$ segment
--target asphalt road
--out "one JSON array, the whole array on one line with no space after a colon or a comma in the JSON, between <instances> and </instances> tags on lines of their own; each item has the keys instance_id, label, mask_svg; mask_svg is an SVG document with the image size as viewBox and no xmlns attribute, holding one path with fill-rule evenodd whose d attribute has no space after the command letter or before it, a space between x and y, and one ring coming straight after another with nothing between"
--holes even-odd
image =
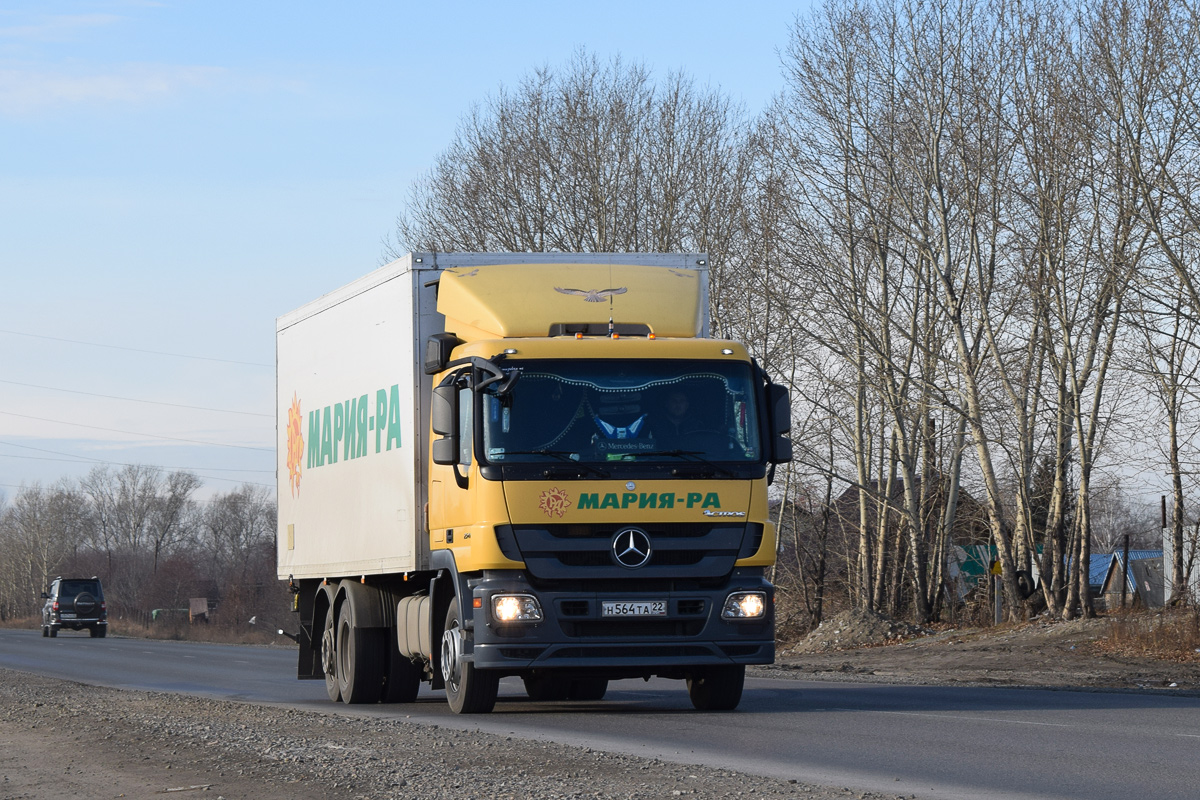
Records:
<instances>
[{"instance_id":1,"label":"asphalt road","mask_svg":"<svg viewBox=\"0 0 1200 800\"><path fill-rule=\"evenodd\" d=\"M1200 795L1200 698L1141 694L948 687L920 687L750 678L740 708L728 714L694 712L681 681L615 681L604 700L596 703L530 703L518 680L505 679L495 713L461 718L450 713L440 692L426 692L412 705L353 707L330 704L320 681L295 681L295 656L291 649L110 638L96 640L64 630L56 639L43 639L38 631L0 630L0 667L118 688L172 692L246 702L276 704L330 712L402 717L447 727L565 743L682 763L699 764L828 785L955 800L1041 798L1193 800Z\"/></svg>"}]
</instances>

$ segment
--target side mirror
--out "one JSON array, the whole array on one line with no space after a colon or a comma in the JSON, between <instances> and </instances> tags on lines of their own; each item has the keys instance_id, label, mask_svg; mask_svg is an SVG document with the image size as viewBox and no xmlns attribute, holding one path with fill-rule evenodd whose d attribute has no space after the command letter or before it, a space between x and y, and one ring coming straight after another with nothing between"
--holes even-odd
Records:
<instances>
[{"instance_id":1,"label":"side mirror","mask_svg":"<svg viewBox=\"0 0 1200 800\"><path fill-rule=\"evenodd\" d=\"M432 375L442 371L449 362L452 350L463 342L452 333L440 333L430 336L426 343L424 362L424 372L428 375Z\"/></svg>"},{"instance_id":2,"label":"side mirror","mask_svg":"<svg viewBox=\"0 0 1200 800\"><path fill-rule=\"evenodd\" d=\"M433 463L441 465L453 465L458 463L459 454L458 437L446 437L436 440L432 443L431 456Z\"/></svg>"},{"instance_id":3,"label":"side mirror","mask_svg":"<svg viewBox=\"0 0 1200 800\"><path fill-rule=\"evenodd\" d=\"M435 386L432 391L431 418L431 428L434 434L444 437L433 441L431 455L432 460L435 464L446 465L458 463L458 439L459 389L452 383Z\"/></svg>"},{"instance_id":4,"label":"side mirror","mask_svg":"<svg viewBox=\"0 0 1200 800\"><path fill-rule=\"evenodd\" d=\"M768 387L768 412L770 416L770 428L772 436L769 461L774 464L790 462L794 457L793 443L783 435L791 430L791 413L790 396L786 387L771 383Z\"/></svg>"},{"instance_id":5,"label":"side mirror","mask_svg":"<svg viewBox=\"0 0 1200 800\"><path fill-rule=\"evenodd\" d=\"M774 435L781 435L791 430L791 415L790 396L786 386L771 383L768 387L768 397L769 411L771 418L771 430Z\"/></svg>"},{"instance_id":6,"label":"side mirror","mask_svg":"<svg viewBox=\"0 0 1200 800\"><path fill-rule=\"evenodd\" d=\"M458 388L452 384L435 386L432 391L431 412L431 428L434 433L443 436L456 436L459 410L458 409Z\"/></svg>"},{"instance_id":7,"label":"side mirror","mask_svg":"<svg viewBox=\"0 0 1200 800\"><path fill-rule=\"evenodd\" d=\"M41 600L42 599L50 599L50 595L45 591L42 591L40 595Z\"/></svg>"}]
</instances>

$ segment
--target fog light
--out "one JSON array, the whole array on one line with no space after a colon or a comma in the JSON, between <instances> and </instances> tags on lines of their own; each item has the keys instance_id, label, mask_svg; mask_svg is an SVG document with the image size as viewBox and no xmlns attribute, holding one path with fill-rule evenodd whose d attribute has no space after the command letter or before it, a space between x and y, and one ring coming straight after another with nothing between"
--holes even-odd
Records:
<instances>
[{"instance_id":1,"label":"fog light","mask_svg":"<svg viewBox=\"0 0 1200 800\"><path fill-rule=\"evenodd\" d=\"M528 594L499 594L492 597L492 615L498 622L530 621L534 622L543 620L543 613L539 602L536 597Z\"/></svg>"},{"instance_id":2,"label":"fog light","mask_svg":"<svg viewBox=\"0 0 1200 800\"><path fill-rule=\"evenodd\" d=\"M758 591L736 592L729 595L726 600L721 615L723 619L760 619L764 617L766 609L766 596L764 592Z\"/></svg>"}]
</instances>

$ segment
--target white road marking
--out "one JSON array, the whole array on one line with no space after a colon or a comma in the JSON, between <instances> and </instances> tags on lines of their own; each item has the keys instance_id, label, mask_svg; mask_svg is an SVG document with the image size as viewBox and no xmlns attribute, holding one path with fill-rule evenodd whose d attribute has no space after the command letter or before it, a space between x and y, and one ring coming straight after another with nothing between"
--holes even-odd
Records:
<instances>
[{"instance_id":1,"label":"white road marking","mask_svg":"<svg viewBox=\"0 0 1200 800\"><path fill-rule=\"evenodd\" d=\"M876 713L906 716L924 717L941 719L980 721L1039 726L1072 728L1077 726L1067 723L1055 723L987 717L968 716L956 714L942 714L876 710L848 708L835 708L826 710L836 711L859 712L866 710Z\"/></svg>"}]
</instances>

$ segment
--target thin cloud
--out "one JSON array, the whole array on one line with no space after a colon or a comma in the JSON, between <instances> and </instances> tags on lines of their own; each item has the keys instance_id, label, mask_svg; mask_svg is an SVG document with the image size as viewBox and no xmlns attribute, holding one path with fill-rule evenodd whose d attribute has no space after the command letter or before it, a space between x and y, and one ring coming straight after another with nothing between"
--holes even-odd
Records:
<instances>
[{"instance_id":1,"label":"thin cloud","mask_svg":"<svg viewBox=\"0 0 1200 800\"><path fill-rule=\"evenodd\" d=\"M74 74L26 69L0 69L0 114L20 114L56 108L85 105L139 104L163 100L190 90L212 87L227 74L227 70L218 67L139 64L126 66L103 74Z\"/></svg>"},{"instance_id":2,"label":"thin cloud","mask_svg":"<svg viewBox=\"0 0 1200 800\"><path fill-rule=\"evenodd\" d=\"M80 32L111 25L122 19L121 16L108 14L88 14L84 15L57 15L42 17L39 21L20 25L0 26L0 39L6 39L27 42L60 42L75 40Z\"/></svg>"}]
</instances>

